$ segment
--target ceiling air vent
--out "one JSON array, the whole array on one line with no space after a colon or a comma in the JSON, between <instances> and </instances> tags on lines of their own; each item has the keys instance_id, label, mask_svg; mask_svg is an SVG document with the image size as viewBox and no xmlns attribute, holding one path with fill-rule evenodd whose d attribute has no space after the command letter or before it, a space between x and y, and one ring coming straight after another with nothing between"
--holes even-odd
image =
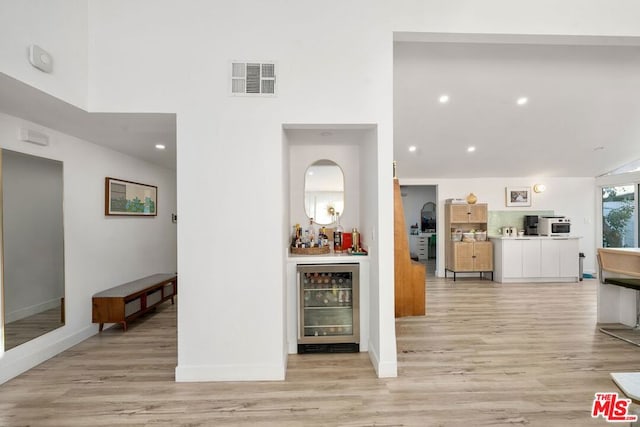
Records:
<instances>
[{"instance_id":1,"label":"ceiling air vent","mask_svg":"<svg viewBox=\"0 0 640 427\"><path fill-rule=\"evenodd\" d=\"M233 61L231 64L231 95L264 95L271 96L275 95L275 63L269 62L243 62Z\"/></svg>"}]
</instances>

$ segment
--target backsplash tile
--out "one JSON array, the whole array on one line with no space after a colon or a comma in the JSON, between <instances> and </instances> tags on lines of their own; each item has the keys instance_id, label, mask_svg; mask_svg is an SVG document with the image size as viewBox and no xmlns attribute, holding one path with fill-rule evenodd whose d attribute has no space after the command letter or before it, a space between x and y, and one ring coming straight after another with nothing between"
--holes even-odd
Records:
<instances>
[{"instance_id":1,"label":"backsplash tile","mask_svg":"<svg viewBox=\"0 0 640 427\"><path fill-rule=\"evenodd\" d=\"M507 211L503 210L499 211L494 211L488 210L488 222L487 226L489 235L491 236L500 235L502 227L515 227L519 230L524 229L524 215L553 216L554 212L553 210L535 211L537 210L517 211Z\"/></svg>"}]
</instances>

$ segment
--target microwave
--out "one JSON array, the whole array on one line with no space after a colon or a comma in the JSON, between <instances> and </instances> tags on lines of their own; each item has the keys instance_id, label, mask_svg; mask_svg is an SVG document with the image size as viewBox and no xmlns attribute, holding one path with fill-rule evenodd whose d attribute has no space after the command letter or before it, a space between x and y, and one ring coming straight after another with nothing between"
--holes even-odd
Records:
<instances>
[{"instance_id":1,"label":"microwave","mask_svg":"<svg viewBox=\"0 0 640 427\"><path fill-rule=\"evenodd\" d=\"M570 235L571 229L571 224L570 219L562 216L544 217L544 216L539 218L538 225L538 235L547 236L566 236Z\"/></svg>"}]
</instances>

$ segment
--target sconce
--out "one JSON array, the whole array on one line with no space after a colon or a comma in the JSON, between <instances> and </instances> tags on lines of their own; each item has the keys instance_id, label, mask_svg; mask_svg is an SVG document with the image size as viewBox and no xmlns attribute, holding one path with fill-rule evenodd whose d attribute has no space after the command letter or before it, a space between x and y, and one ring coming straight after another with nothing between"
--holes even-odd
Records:
<instances>
[{"instance_id":1,"label":"sconce","mask_svg":"<svg viewBox=\"0 0 640 427\"><path fill-rule=\"evenodd\" d=\"M545 191L546 190L546 186L543 184L535 184L533 187L534 192L537 193L541 193Z\"/></svg>"}]
</instances>

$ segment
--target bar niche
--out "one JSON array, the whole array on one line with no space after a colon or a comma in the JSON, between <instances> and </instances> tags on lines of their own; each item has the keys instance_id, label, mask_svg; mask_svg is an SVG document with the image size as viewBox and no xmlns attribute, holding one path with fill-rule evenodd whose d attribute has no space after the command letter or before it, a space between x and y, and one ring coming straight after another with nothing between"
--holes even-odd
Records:
<instances>
[{"instance_id":1,"label":"bar niche","mask_svg":"<svg viewBox=\"0 0 640 427\"><path fill-rule=\"evenodd\" d=\"M339 352L359 352L359 264L321 264L317 265L297 265L299 291L298 310L299 325L298 330L298 353Z\"/></svg>"}]
</instances>

